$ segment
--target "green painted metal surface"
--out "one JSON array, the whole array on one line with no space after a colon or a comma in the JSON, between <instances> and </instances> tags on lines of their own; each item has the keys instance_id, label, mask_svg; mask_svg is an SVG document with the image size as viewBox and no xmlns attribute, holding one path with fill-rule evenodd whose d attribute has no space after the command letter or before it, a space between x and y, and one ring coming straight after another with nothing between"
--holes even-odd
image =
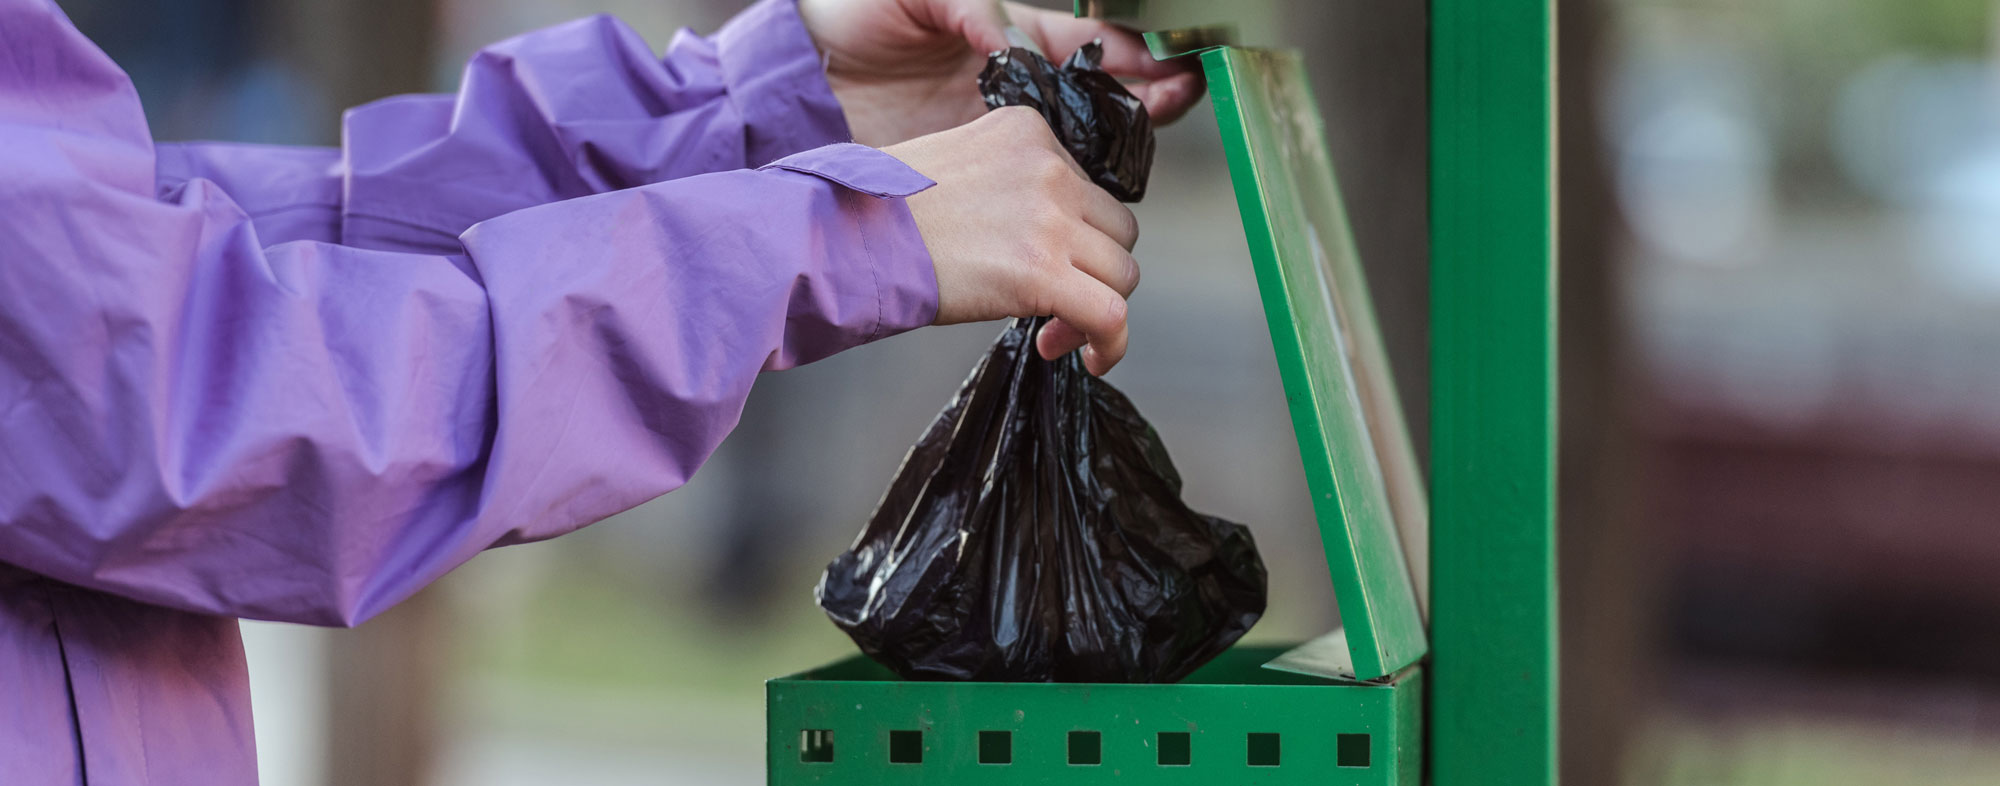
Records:
<instances>
[{"instance_id":1,"label":"green painted metal surface","mask_svg":"<svg viewBox=\"0 0 2000 786\"><path fill-rule=\"evenodd\" d=\"M1237 41L1237 31L1234 25L1221 24L1144 32L1143 37L1154 60L1166 60L1218 47L1232 45Z\"/></svg>"},{"instance_id":2,"label":"green painted metal surface","mask_svg":"<svg viewBox=\"0 0 2000 786\"><path fill-rule=\"evenodd\" d=\"M1356 675L1364 679L1390 673L1419 660L1428 649L1417 589L1405 547L1421 560L1427 515L1414 458L1324 137L1324 131L1297 53L1223 46L1201 52L1251 256Z\"/></svg>"},{"instance_id":3,"label":"green painted metal surface","mask_svg":"<svg viewBox=\"0 0 2000 786\"><path fill-rule=\"evenodd\" d=\"M1414 667L1378 683L1345 683L1260 669L1278 650L1239 646L1177 685L1029 684L903 682L861 657L767 684L767 772L771 785L896 786L903 784L1075 784L1127 781L1154 784L1258 784L1270 786L1415 786L1421 782L1423 671Z\"/></svg>"},{"instance_id":4,"label":"green painted metal surface","mask_svg":"<svg viewBox=\"0 0 2000 786\"><path fill-rule=\"evenodd\" d=\"M1433 0L1431 5L1432 453L1433 561L1431 771L1437 786L1552 784L1557 776L1557 637L1554 521L1556 384L1553 171L1553 0Z\"/></svg>"},{"instance_id":5,"label":"green painted metal surface","mask_svg":"<svg viewBox=\"0 0 2000 786\"><path fill-rule=\"evenodd\" d=\"M1415 786L1423 782L1425 740L1423 586L1427 508L1315 107L1296 53L1190 46L1179 51L1200 55L1207 73L1252 258L1345 627L1344 647L1361 682L1266 669L1280 648L1238 646L1176 685L906 682L861 656L767 684L767 777L772 786L831 785L1095 783Z\"/></svg>"}]
</instances>

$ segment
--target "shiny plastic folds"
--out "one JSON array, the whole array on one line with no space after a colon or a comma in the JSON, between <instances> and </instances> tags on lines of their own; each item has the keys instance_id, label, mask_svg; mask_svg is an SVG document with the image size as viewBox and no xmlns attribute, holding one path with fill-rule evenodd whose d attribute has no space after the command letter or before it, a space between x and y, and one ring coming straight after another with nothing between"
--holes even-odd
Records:
<instances>
[{"instance_id":1,"label":"shiny plastic folds","mask_svg":"<svg viewBox=\"0 0 2000 786\"><path fill-rule=\"evenodd\" d=\"M1099 66L1103 48L1096 40L1080 47L1060 68L1032 50L1017 47L992 54L977 83L989 109L1018 105L1036 108L1048 121L1058 139L1095 182L1121 201L1136 202L1143 197L1154 152L1154 137L1149 115L1142 102Z\"/></svg>"},{"instance_id":2,"label":"shiny plastic folds","mask_svg":"<svg viewBox=\"0 0 2000 786\"><path fill-rule=\"evenodd\" d=\"M815 593L823 609L870 656L906 678L991 681L1172 682L1186 675L1239 639L1263 613L1266 601L1266 572L1246 527L1190 510L1181 500L1181 481L1158 435L1120 392L1084 370L1075 353L1047 362L1035 350L1034 335L1044 318L1013 322L910 452L863 533L829 565Z\"/></svg>"}]
</instances>

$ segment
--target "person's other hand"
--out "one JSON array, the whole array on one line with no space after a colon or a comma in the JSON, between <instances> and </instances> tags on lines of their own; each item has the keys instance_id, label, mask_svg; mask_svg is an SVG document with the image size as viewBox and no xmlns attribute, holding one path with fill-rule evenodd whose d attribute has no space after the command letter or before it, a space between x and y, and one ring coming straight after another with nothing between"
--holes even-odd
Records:
<instances>
[{"instance_id":1,"label":"person's other hand","mask_svg":"<svg viewBox=\"0 0 2000 786\"><path fill-rule=\"evenodd\" d=\"M1050 360L1083 346L1083 362L1092 374L1104 374L1124 356L1127 341L1126 300L1139 281L1138 265L1129 252L1139 231L1132 212L1087 178L1056 139L1039 113L1019 106L992 111L964 125L884 149L938 183L907 201L933 262L939 289L938 325L1013 317L1053 315L1036 340L1041 355Z\"/></svg>"},{"instance_id":2,"label":"person's other hand","mask_svg":"<svg viewBox=\"0 0 2000 786\"><path fill-rule=\"evenodd\" d=\"M1100 21L1009 3L1004 14L996 0L799 0L799 13L813 39L828 60L827 76L857 142L880 147L962 125L986 111L975 82L989 52L1008 47L1004 31L1009 19L1058 62L1095 37L1104 39L1103 68L1119 78L1134 82L1127 87L1144 102L1155 122L1163 125L1183 115L1200 97L1204 84L1192 58L1163 62L1152 59L1138 33Z\"/></svg>"}]
</instances>

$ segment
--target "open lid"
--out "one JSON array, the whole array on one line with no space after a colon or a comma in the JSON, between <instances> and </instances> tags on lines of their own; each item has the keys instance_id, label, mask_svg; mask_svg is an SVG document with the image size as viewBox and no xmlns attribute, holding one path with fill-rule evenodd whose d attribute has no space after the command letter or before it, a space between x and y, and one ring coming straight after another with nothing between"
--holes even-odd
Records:
<instances>
[{"instance_id":1,"label":"open lid","mask_svg":"<svg viewBox=\"0 0 2000 786\"><path fill-rule=\"evenodd\" d=\"M1265 312L1344 627L1271 664L1274 668L1332 673L1365 680L1388 675L1423 658L1427 650L1427 500L1326 145L1322 124L1298 53L1213 45L1213 38L1196 30L1148 34L1156 56L1198 55L1203 63Z\"/></svg>"}]
</instances>

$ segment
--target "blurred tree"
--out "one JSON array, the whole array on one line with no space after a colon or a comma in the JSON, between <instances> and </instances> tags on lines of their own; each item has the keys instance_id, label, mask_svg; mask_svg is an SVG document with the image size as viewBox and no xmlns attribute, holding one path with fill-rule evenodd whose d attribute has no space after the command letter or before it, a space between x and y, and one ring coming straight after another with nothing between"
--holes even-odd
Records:
<instances>
[{"instance_id":1,"label":"blurred tree","mask_svg":"<svg viewBox=\"0 0 2000 786\"><path fill-rule=\"evenodd\" d=\"M430 782L441 740L438 708L444 682L441 670L449 640L442 595L431 588L357 629L329 638L329 735L326 783L416 786ZM438 34L435 0L264 0L253 47L271 53L315 84L318 112L309 106L291 107L316 119L303 142L337 144L339 139L338 115L342 109L391 95L427 90Z\"/></svg>"},{"instance_id":2,"label":"blurred tree","mask_svg":"<svg viewBox=\"0 0 2000 786\"><path fill-rule=\"evenodd\" d=\"M1559 330L1558 562L1560 574L1561 776L1566 783L1611 784L1624 781L1626 750L1638 720L1655 632L1653 599L1659 579L1639 506L1633 504L1637 454L1631 419L1628 319L1620 305L1622 263L1617 252L1623 231L1614 202L1601 117L1611 31L1611 3L1601 0L1560 0L1557 5L1558 51L1558 308Z\"/></svg>"}]
</instances>

